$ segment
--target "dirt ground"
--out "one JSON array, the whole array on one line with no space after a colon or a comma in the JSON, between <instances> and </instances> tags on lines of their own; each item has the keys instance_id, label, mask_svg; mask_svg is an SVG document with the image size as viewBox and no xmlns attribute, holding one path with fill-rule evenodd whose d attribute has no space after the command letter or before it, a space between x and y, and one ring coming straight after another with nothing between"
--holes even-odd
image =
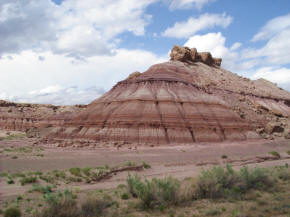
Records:
<instances>
[{"instance_id":1,"label":"dirt ground","mask_svg":"<svg viewBox=\"0 0 290 217\"><path fill-rule=\"evenodd\" d=\"M144 161L151 165L150 169L138 172L141 177L157 177L172 176L181 179L190 176L194 176L198 174L202 168L220 164L231 163L236 168L246 164L252 167L257 165L265 167L275 165L290 164L290 156L285 152L290 150L290 140L259 140L235 142L213 143L201 143L178 145L151 147L138 147L137 148L131 146L118 148L113 147L75 148L70 147L64 148L56 147L53 145L34 145L35 139L21 138L22 139L0 140L0 172L44 171L63 170L75 167L93 167L106 165L113 166L123 164L129 161L140 163ZM96 189L101 188L112 188L126 181L127 172L121 172L107 180L92 184L70 184L78 187L82 190ZM0 193L3 197L7 197L25 192L28 187L17 185L7 185L4 179L0 179ZM273 151L279 152L282 157L278 159L272 158L269 152ZM262 160L258 158L259 156L263 158Z\"/></svg>"}]
</instances>

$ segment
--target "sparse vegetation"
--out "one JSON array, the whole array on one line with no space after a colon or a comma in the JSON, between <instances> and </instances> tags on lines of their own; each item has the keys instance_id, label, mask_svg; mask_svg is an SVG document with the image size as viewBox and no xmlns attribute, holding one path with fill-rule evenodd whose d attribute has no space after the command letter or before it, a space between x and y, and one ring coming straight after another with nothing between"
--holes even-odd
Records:
<instances>
[{"instance_id":1,"label":"sparse vegetation","mask_svg":"<svg viewBox=\"0 0 290 217\"><path fill-rule=\"evenodd\" d=\"M4 213L4 217L21 217L21 211L16 207L11 207L7 209L6 209Z\"/></svg>"},{"instance_id":2,"label":"sparse vegetation","mask_svg":"<svg viewBox=\"0 0 290 217\"><path fill-rule=\"evenodd\" d=\"M277 151L273 151L268 153L272 155L275 157L280 158L281 157L279 153Z\"/></svg>"},{"instance_id":3,"label":"sparse vegetation","mask_svg":"<svg viewBox=\"0 0 290 217\"><path fill-rule=\"evenodd\" d=\"M72 175L80 177L81 175L81 169L79 168L70 168L69 171Z\"/></svg>"},{"instance_id":4,"label":"sparse vegetation","mask_svg":"<svg viewBox=\"0 0 290 217\"><path fill-rule=\"evenodd\" d=\"M226 155L222 155L221 158L223 159L227 159L229 157Z\"/></svg>"},{"instance_id":5,"label":"sparse vegetation","mask_svg":"<svg viewBox=\"0 0 290 217\"><path fill-rule=\"evenodd\" d=\"M238 196L241 194L246 192L251 189L265 189L273 186L273 181L265 169L256 168L252 170L249 170L248 167L242 167L239 172L235 172L230 165L227 165L225 169L220 166L214 168L210 170L203 170L197 181L196 198L218 198L232 196Z\"/></svg>"},{"instance_id":6,"label":"sparse vegetation","mask_svg":"<svg viewBox=\"0 0 290 217\"><path fill-rule=\"evenodd\" d=\"M144 169L148 169L151 168L151 165L144 161L142 163Z\"/></svg>"},{"instance_id":7,"label":"sparse vegetation","mask_svg":"<svg viewBox=\"0 0 290 217\"><path fill-rule=\"evenodd\" d=\"M180 189L180 184L178 180L170 177L164 179L160 179L154 178L150 181L146 179L143 181L137 176L132 177L129 173L127 180L128 189L132 196L140 198L144 207L147 208L151 208L162 205L167 206L171 204L176 204L179 202L178 197L178 193Z\"/></svg>"},{"instance_id":8,"label":"sparse vegetation","mask_svg":"<svg viewBox=\"0 0 290 217\"><path fill-rule=\"evenodd\" d=\"M290 150L289 150L285 152L288 153L286 154L290 155Z\"/></svg>"},{"instance_id":9,"label":"sparse vegetation","mask_svg":"<svg viewBox=\"0 0 290 217\"><path fill-rule=\"evenodd\" d=\"M30 192L39 192L43 194L51 193L52 191L52 187L48 185L47 186L43 186L38 184L33 184L29 191Z\"/></svg>"},{"instance_id":10,"label":"sparse vegetation","mask_svg":"<svg viewBox=\"0 0 290 217\"><path fill-rule=\"evenodd\" d=\"M123 192L121 195L121 199L124 200L130 199L129 198L129 194L127 192Z\"/></svg>"},{"instance_id":11,"label":"sparse vegetation","mask_svg":"<svg viewBox=\"0 0 290 217\"><path fill-rule=\"evenodd\" d=\"M37 181L37 177L35 176L27 176L29 177L24 177L19 180L19 181L21 184L22 185L34 183L38 182Z\"/></svg>"},{"instance_id":12,"label":"sparse vegetation","mask_svg":"<svg viewBox=\"0 0 290 217\"><path fill-rule=\"evenodd\" d=\"M151 180L143 179L136 175L128 175L127 180L127 185L121 184L116 189L100 189L96 191L84 192L78 189L59 191L57 184L51 184L46 186L41 179L38 184L32 184L28 192L38 192L40 193L26 194L13 198L13 201L7 201L3 207L19 207L25 216L42 217L71 217L100 216L104 217L115 216L136 216L136 212L139 216L225 216L257 216L261 215L272 216L286 216L290 211L289 203L290 175L290 169L287 163L283 166L279 166L269 169L243 167L236 172L229 164L224 168L220 166L215 167L202 171L199 177L188 177L181 181L179 181L171 177L163 178L159 179L155 178ZM101 171L100 174L113 170L117 167L110 168L106 170L105 167L91 168L80 168L81 176L74 176L69 170L45 172L2 173L2 177L8 180L10 176L17 182L16 178L22 179L32 177L50 177L56 182L60 180L66 181L70 179L80 179L83 181L92 177L94 173Z\"/></svg>"}]
</instances>

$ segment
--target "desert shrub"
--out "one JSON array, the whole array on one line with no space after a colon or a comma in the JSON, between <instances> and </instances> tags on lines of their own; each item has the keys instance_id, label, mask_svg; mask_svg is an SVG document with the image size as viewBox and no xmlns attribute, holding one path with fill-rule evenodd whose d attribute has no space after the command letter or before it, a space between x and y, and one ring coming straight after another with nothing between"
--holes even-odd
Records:
<instances>
[{"instance_id":1,"label":"desert shrub","mask_svg":"<svg viewBox=\"0 0 290 217\"><path fill-rule=\"evenodd\" d=\"M41 211L42 212L36 215L39 217L79 217L79 211L77 207L76 201L73 198L69 197L58 197L51 193L49 194L47 194L45 198L47 203L47 206Z\"/></svg>"},{"instance_id":2,"label":"desert shrub","mask_svg":"<svg viewBox=\"0 0 290 217\"><path fill-rule=\"evenodd\" d=\"M45 175L41 175L38 177L42 180L46 181L48 183L54 183L55 181L55 177L54 177L51 175L47 175L49 174Z\"/></svg>"},{"instance_id":3,"label":"desert shrub","mask_svg":"<svg viewBox=\"0 0 290 217\"><path fill-rule=\"evenodd\" d=\"M290 155L290 150L289 150L285 152L288 153L286 154Z\"/></svg>"},{"instance_id":4,"label":"desert shrub","mask_svg":"<svg viewBox=\"0 0 290 217\"><path fill-rule=\"evenodd\" d=\"M52 187L48 185L47 186L37 185L39 184L34 184L29 191L30 192L39 192L45 194L52 192Z\"/></svg>"},{"instance_id":5,"label":"desert shrub","mask_svg":"<svg viewBox=\"0 0 290 217\"><path fill-rule=\"evenodd\" d=\"M55 178L60 178L65 179L66 177L66 175L64 171L62 171L54 170L52 173Z\"/></svg>"},{"instance_id":6,"label":"desert shrub","mask_svg":"<svg viewBox=\"0 0 290 217\"><path fill-rule=\"evenodd\" d=\"M43 197L46 203L45 208L39 213L35 213L34 217L80 217L80 213L75 200L76 196L69 190L64 190L64 192L63 193L59 191L55 193L51 193L51 192L44 194Z\"/></svg>"},{"instance_id":7,"label":"desert shrub","mask_svg":"<svg viewBox=\"0 0 290 217\"><path fill-rule=\"evenodd\" d=\"M79 168L70 168L69 171L72 175L77 176L79 176L80 178L81 174L81 169Z\"/></svg>"},{"instance_id":8,"label":"desert shrub","mask_svg":"<svg viewBox=\"0 0 290 217\"><path fill-rule=\"evenodd\" d=\"M90 176L90 172L91 168L87 167L83 168L82 169L82 173L86 175L86 176Z\"/></svg>"},{"instance_id":9,"label":"desert shrub","mask_svg":"<svg viewBox=\"0 0 290 217\"><path fill-rule=\"evenodd\" d=\"M144 161L143 160L142 165L144 169L148 169L151 168L151 165Z\"/></svg>"},{"instance_id":10,"label":"desert shrub","mask_svg":"<svg viewBox=\"0 0 290 217\"><path fill-rule=\"evenodd\" d=\"M271 178L266 169L257 168L250 170L246 167L241 168L239 172L235 172L230 165L227 165L225 169L220 166L219 167L215 167L209 170L204 170L199 177L197 183L195 194L196 198L216 198L232 196L234 197L239 196L243 193L247 192L251 189L266 189L273 186L274 180Z\"/></svg>"},{"instance_id":11,"label":"desert shrub","mask_svg":"<svg viewBox=\"0 0 290 217\"><path fill-rule=\"evenodd\" d=\"M275 157L280 158L281 157L279 153L277 151L273 151L268 153L272 155Z\"/></svg>"},{"instance_id":12,"label":"desert shrub","mask_svg":"<svg viewBox=\"0 0 290 217\"><path fill-rule=\"evenodd\" d=\"M111 207L114 203L109 200L104 199L88 198L81 206L81 212L80 216L83 217L94 217L105 216L108 210L107 208Z\"/></svg>"},{"instance_id":13,"label":"desert shrub","mask_svg":"<svg viewBox=\"0 0 290 217\"><path fill-rule=\"evenodd\" d=\"M224 159L228 158L227 155L221 155L221 158Z\"/></svg>"},{"instance_id":14,"label":"desert shrub","mask_svg":"<svg viewBox=\"0 0 290 217\"><path fill-rule=\"evenodd\" d=\"M285 166L280 166L275 168L274 172L274 176L278 177L280 179L285 181L290 180L290 170L287 163L286 165L285 163Z\"/></svg>"},{"instance_id":15,"label":"desert shrub","mask_svg":"<svg viewBox=\"0 0 290 217\"><path fill-rule=\"evenodd\" d=\"M14 184L15 183L13 179L8 179L7 182L7 184Z\"/></svg>"},{"instance_id":16,"label":"desert shrub","mask_svg":"<svg viewBox=\"0 0 290 217\"><path fill-rule=\"evenodd\" d=\"M248 169L248 167L242 167L240 170L240 176L242 180L244 189L242 190L247 191L251 189L266 189L273 186L274 182L273 178L272 180L266 169L260 168L255 168L251 170Z\"/></svg>"},{"instance_id":17,"label":"desert shrub","mask_svg":"<svg viewBox=\"0 0 290 217\"><path fill-rule=\"evenodd\" d=\"M133 176L132 178L131 174L128 174L127 178L126 182L127 181L128 192L134 197L137 197L137 192L136 187L141 181L140 177L139 177L135 174L134 178Z\"/></svg>"},{"instance_id":18,"label":"desert shrub","mask_svg":"<svg viewBox=\"0 0 290 217\"><path fill-rule=\"evenodd\" d=\"M22 186L23 185L37 182L37 177L33 176L27 176L29 177L24 177L19 180Z\"/></svg>"},{"instance_id":19,"label":"desert shrub","mask_svg":"<svg viewBox=\"0 0 290 217\"><path fill-rule=\"evenodd\" d=\"M145 179L144 183L138 176L133 177L129 174L127 179L128 189L132 196L140 198L144 207L147 208L153 208L161 205L163 206L167 206L171 204L177 204L179 201L178 197L178 193L180 188L180 184L178 180L170 177L162 179L153 178L152 181Z\"/></svg>"},{"instance_id":20,"label":"desert shrub","mask_svg":"<svg viewBox=\"0 0 290 217\"><path fill-rule=\"evenodd\" d=\"M126 200L129 199L129 194L126 192L125 192L121 194L121 198L122 200Z\"/></svg>"},{"instance_id":21,"label":"desert shrub","mask_svg":"<svg viewBox=\"0 0 290 217\"><path fill-rule=\"evenodd\" d=\"M7 209L6 209L4 213L4 217L21 217L21 211L16 207L11 207Z\"/></svg>"},{"instance_id":22,"label":"desert shrub","mask_svg":"<svg viewBox=\"0 0 290 217\"><path fill-rule=\"evenodd\" d=\"M220 167L215 167L209 170L203 170L201 174L198 179L196 189L196 197L201 198L215 198L222 197L225 193L225 192L234 187L234 184L239 182L239 178L237 174L232 168L230 165L227 165L225 169L223 167L219 166Z\"/></svg>"}]
</instances>

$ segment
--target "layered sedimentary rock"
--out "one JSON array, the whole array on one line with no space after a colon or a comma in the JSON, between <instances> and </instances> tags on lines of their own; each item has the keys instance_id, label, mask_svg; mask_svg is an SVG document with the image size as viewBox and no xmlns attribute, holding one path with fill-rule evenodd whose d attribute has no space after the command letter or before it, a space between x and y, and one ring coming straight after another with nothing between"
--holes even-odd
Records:
<instances>
[{"instance_id":1,"label":"layered sedimentary rock","mask_svg":"<svg viewBox=\"0 0 290 217\"><path fill-rule=\"evenodd\" d=\"M0 129L22 131L26 131L34 129L43 129L55 126L63 125L66 119L71 119L74 114L76 114L86 107L82 105L70 106L59 106L39 104L17 103L9 102L0 100Z\"/></svg>"},{"instance_id":2,"label":"layered sedimentary rock","mask_svg":"<svg viewBox=\"0 0 290 217\"><path fill-rule=\"evenodd\" d=\"M263 79L252 81L230 72L220 67L222 60L214 57L208 52L200 53L194 48L174 46L171 53L169 62L154 65L143 73L135 72L129 75L127 79L119 82L108 92L85 107L61 107L34 105L27 106L19 105L0 106L0 128L18 129L29 129L29 127L47 129L46 138L50 140L66 141L65 144L72 144L72 141L117 142L127 142L143 144L150 143L156 144L179 143L208 142L215 142L227 140L244 140L254 138L270 138L274 136L283 136L290 139L289 121L290 113L290 93Z\"/></svg>"},{"instance_id":3,"label":"layered sedimentary rock","mask_svg":"<svg viewBox=\"0 0 290 217\"><path fill-rule=\"evenodd\" d=\"M272 83L259 80L254 82L236 75L219 67L222 59L213 58L210 53L199 53L194 49L174 46L171 53L171 61L152 66L144 73L134 72L125 80L118 83L107 93L100 98L92 102L88 107L72 120L65 122L65 125L55 130L50 136L66 139L87 139L97 141L125 141L129 142L162 144L167 143L188 143L208 141L241 140L252 138L259 138L257 130L267 124L269 116L275 118L277 113L283 118L288 119L290 112L288 103L290 98L289 92L280 89ZM259 105L268 110L267 115L260 113ZM272 115L270 111L276 111Z\"/></svg>"}]
</instances>

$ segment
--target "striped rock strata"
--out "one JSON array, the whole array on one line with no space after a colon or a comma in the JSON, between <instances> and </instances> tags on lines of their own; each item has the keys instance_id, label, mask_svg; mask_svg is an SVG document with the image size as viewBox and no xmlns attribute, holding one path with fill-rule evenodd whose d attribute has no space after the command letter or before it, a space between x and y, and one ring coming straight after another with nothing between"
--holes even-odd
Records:
<instances>
[{"instance_id":1,"label":"striped rock strata","mask_svg":"<svg viewBox=\"0 0 290 217\"><path fill-rule=\"evenodd\" d=\"M203 57L193 59L187 52L192 50L179 48L175 46L172 51L171 61L152 66L144 73L134 72L125 80L118 83L108 92L98 99L94 100L87 108L74 118L58 128L51 134L51 138L72 139L86 139L96 141L123 141L135 143L153 143L157 144L176 143L211 142L218 142L226 140L243 140L260 137L258 133L263 134L264 130L256 131L267 124L271 118L277 118L277 115L287 123L290 112L288 103L290 99L289 92L282 90L273 84L264 80L251 81L236 75L219 67L220 59L215 59L203 61Z\"/></svg>"}]
</instances>

